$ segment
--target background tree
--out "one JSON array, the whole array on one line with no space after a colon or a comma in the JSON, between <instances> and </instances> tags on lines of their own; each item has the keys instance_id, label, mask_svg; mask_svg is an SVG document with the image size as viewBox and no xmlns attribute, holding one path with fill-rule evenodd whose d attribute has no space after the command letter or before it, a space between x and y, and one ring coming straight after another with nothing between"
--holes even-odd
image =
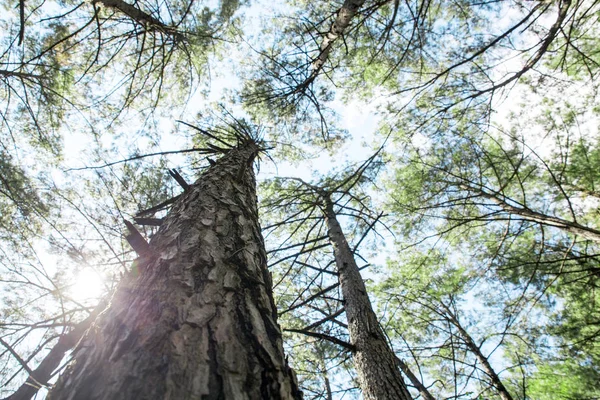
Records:
<instances>
[{"instance_id":1,"label":"background tree","mask_svg":"<svg viewBox=\"0 0 600 400\"><path fill-rule=\"evenodd\" d=\"M292 302L284 312L294 311L307 305L311 310L320 312L324 316L301 329L286 330L329 341L351 352L363 395L367 398L412 398L406 389L400 370L404 372L421 395L425 398L432 398L427 389L401 360L397 359L389 345L371 305L355 256L361 257L357 252L358 246L380 220L382 215L371 215L368 197L358 187L373 179L377 169L377 153L355 169L346 170L333 177L326 177L316 184L310 184L298 179L274 181L273 186L278 187L265 206L275 211L286 210L277 220L282 221L268 228L273 232L278 231L285 237L284 243L290 240L299 241L294 244L279 247L273 250L280 258L271 264L276 265L286 261L284 275L296 276L315 275L308 283L300 287ZM350 248L338 220L338 215L355 219L354 233L362 232L354 248ZM336 272L327 270L333 261L322 268L313 266L321 257L315 254L325 247L324 240L328 240L333 248ZM327 308L330 292L339 287L341 291L337 296L344 306L338 310ZM337 323L349 331L349 342L332 335L331 323ZM324 288L322 275L337 276L338 281ZM337 317L345 314L346 322L339 323ZM326 236L320 236L323 229L327 231ZM289 293L290 284L284 292Z\"/></svg>"}]
</instances>

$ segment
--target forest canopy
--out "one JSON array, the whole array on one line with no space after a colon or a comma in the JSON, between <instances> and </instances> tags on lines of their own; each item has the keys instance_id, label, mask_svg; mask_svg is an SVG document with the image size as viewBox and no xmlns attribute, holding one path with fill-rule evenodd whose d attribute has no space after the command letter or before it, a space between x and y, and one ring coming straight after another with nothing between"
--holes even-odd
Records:
<instances>
[{"instance_id":1,"label":"forest canopy","mask_svg":"<svg viewBox=\"0 0 600 400\"><path fill-rule=\"evenodd\" d=\"M21 0L1 3L0 34L0 399L44 398L76 356L78 343L112 314L105 312L123 286L143 281L155 237L160 245L168 218L186 208L180 203L237 154L250 145L248 162L230 183L223 178L222 188L252 198L254 179L247 168L257 172L258 221L262 234L256 251L269 271L257 278L274 296L266 330L272 338L282 333L287 365L305 399L378 398L365 372L369 365L359 354L375 342L402 399L600 399L600 150L600 107L597 76L600 70L600 2L590 0L504 1L371 0L319 1L289 0L275 5L263 1L125 0ZM255 212L240 211L231 203L231 214L256 219ZM246 244L229 257L244 264ZM205 287L194 278L194 290Z\"/></svg>"}]
</instances>

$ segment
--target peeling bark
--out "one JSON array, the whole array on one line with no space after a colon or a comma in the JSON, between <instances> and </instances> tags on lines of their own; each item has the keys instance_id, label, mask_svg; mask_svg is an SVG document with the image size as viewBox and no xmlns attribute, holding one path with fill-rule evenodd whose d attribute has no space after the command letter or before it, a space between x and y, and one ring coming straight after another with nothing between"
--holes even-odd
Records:
<instances>
[{"instance_id":1,"label":"peeling bark","mask_svg":"<svg viewBox=\"0 0 600 400\"><path fill-rule=\"evenodd\" d=\"M174 205L150 243L152 255L145 261L138 279L122 283L115 293L108 308L101 314L75 350L73 361L49 395L50 400L214 399L301 399L295 378L284 357L280 328L277 323L270 275L267 269L264 245L258 222L256 193L252 161L259 148L253 142L232 150L206 171Z\"/></svg>"},{"instance_id":2,"label":"peeling bark","mask_svg":"<svg viewBox=\"0 0 600 400\"><path fill-rule=\"evenodd\" d=\"M411 396L407 389L397 364L397 358L389 346L372 307L362 278L352 252L346 240L333 208L333 204L328 197L324 196L325 207L324 211L328 227L328 234L334 249L334 254L345 306L351 344L355 347L353 358L363 395L366 400L411 400Z\"/></svg>"}]
</instances>

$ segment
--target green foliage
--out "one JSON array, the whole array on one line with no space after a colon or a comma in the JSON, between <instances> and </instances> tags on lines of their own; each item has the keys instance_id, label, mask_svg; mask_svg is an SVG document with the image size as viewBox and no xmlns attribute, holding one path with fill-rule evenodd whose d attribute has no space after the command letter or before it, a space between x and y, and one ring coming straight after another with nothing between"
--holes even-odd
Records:
<instances>
[{"instance_id":1,"label":"green foliage","mask_svg":"<svg viewBox=\"0 0 600 400\"><path fill-rule=\"evenodd\" d=\"M597 138L595 143L590 142L590 139L582 138L572 145L569 156L570 160L563 173L562 178L575 188L579 188L593 196L600 184L600 176L598 172L600 167L600 144Z\"/></svg>"},{"instance_id":2,"label":"green foliage","mask_svg":"<svg viewBox=\"0 0 600 400\"><path fill-rule=\"evenodd\" d=\"M19 166L14 164L14 160L7 154L0 150L0 234L4 240L10 241L16 244L21 240L37 233L40 228L40 219L46 217L49 213L48 199L41 195L33 185L32 180Z\"/></svg>"},{"instance_id":3,"label":"green foliage","mask_svg":"<svg viewBox=\"0 0 600 400\"><path fill-rule=\"evenodd\" d=\"M464 116L446 122L441 130L426 130L415 145L400 131L396 148L402 148L401 157L389 151L396 168L386 182L401 242L408 250L392 268L394 275L383 282L377 294L388 310L393 309L394 318L387 323L399 343L397 347L412 355L427 377L449 382L448 374L455 376L456 366L446 364L446 359L460 365L460 376L470 376L464 368L473 365L472 356L453 347L450 331L440 323L440 303L453 304L482 344L481 349L500 348L502 354L495 371L504 371L501 378L514 396L525 398L593 398L598 395L595 383L599 364L598 355L598 241L575 235L567 228L570 221L592 231L598 230L597 161L597 116L589 110L595 99L585 93L577 100L566 97L546 97L534 108L535 98L530 99L519 113L512 114L504 125L475 124ZM453 380L453 386L469 392L484 391L488 383L467 381ZM545 217L566 221L563 225L548 223ZM448 397L453 394L437 387L432 391Z\"/></svg>"},{"instance_id":4,"label":"green foliage","mask_svg":"<svg viewBox=\"0 0 600 400\"><path fill-rule=\"evenodd\" d=\"M587 12L580 12L575 14L572 18L577 22L573 27L568 38L560 37L553 45L552 57L547 62L548 66L553 69L559 69L572 79L584 81L596 78L600 64L600 54L598 51L598 28L597 24L600 16L600 11L596 10L587 10Z\"/></svg>"},{"instance_id":5,"label":"green foliage","mask_svg":"<svg viewBox=\"0 0 600 400\"><path fill-rule=\"evenodd\" d=\"M397 353L439 398L495 398L498 391L458 328L459 323L474 338L515 398L598 398L600 244L555 221L567 221L591 232L600 230L600 141L597 130L598 3L585 1L534 2L428 1L366 2L334 44L320 73L312 75L322 40L343 3L300 0L270 7L259 24L245 29L255 10L238 15L245 2L234 0L206 3L177 0L165 2L128 2L142 17L104 2L26 1L25 39L17 46L20 24L18 6L4 2L0 38L0 119L0 282L7 295L2 301L0 334L36 364L43 346L32 350L22 336L48 341L88 312L68 292L76 270L93 267L106 277L106 291L134 256L122 237L122 221L181 192L167 173L170 163L145 159L85 172L62 173L64 137L65 130L95 135L82 156L86 164L101 163L171 146L173 137L157 133L170 130L159 117L196 115L227 146L237 141L220 116L199 114L197 88L208 90L208 62L219 62L216 75L240 82L231 95L224 88L221 100L246 117L245 128L257 126L272 158L299 165L325 151L335 154L351 135L340 128L342 102L357 99L379 105L382 136L393 135L381 155L359 174L342 166L315 183L332 196L359 256L384 256L380 245L393 234L397 250L382 276L369 269L370 292ZM261 213L282 327L299 331L341 310L340 290L318 294L337 282L320 208L321 197L305 182L276 178L260 184ZM285 341L304 390L313 398L326 398L357 386L346 350L320 339L287 332ZM348 341L343 314L311 329ZM207 167L206 153L197 152L186 158L182 174L191 179L195 170ZM21 376L9 352L1 353L0 377ZM209 148L215 139L201 133L188 136L191 147ZM377 239L371 230L373 221L385 222L391 234ZM60 268L37 256L41 246L52 250ZM36 322L47 320L53 323L38 336ZM524 91L527 102L517 103L513 87ZM144 227L141 232L150 238L157 228ZM373 210L384 201L385 216Z\"/></svg>"},{"instance_id":6,"label":"green foliage","mask_svg":"<svg viewBox=\"0 0 600 400\"><path fill-rule=\"evenodd\" d=\"M597 398L600 394L600 384L598 381L598 375L600 372L597 367L590 366L588 363L571 359L553 363L539 365L537 370L530 379L527 393L529 398L533 400L540 400L563 399L567 400L576 399L590 399Z\"/></svg>"}]
</instances>

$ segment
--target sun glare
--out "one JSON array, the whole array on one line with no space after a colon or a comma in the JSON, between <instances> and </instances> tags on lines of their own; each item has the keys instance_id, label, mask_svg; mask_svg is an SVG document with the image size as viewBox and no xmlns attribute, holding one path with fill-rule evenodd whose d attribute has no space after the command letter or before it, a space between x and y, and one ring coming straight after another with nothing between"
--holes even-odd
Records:
<instances>
[{"instance_id":1,"label":"sun glare","mask_svg":"<svg viewBox=\"0 0 600 400\"><path fill-rule=\"evenodd\" d=\"M84 300L98 297L102 293L103 287L103 278L97 272L90 268L85 268L78 273L75 282L71 288L71 292L74 298L78 300Z\"/></svg>"}]
</instances>

